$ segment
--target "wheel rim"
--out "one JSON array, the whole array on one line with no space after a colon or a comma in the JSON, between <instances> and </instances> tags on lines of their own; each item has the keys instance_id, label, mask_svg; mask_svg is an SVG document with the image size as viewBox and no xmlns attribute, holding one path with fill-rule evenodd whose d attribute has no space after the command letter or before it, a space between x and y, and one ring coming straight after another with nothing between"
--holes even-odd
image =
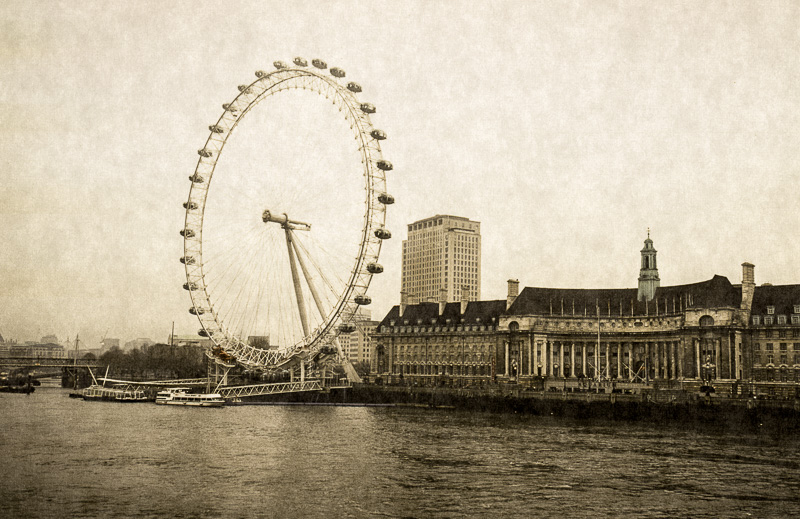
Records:
<instances>
[{"instance_id":1,"label":"wheel rim","mask_svg":"<svg viewBox=\"0 0 800 519\"><path fill-rule=\"evenodd\" d=\"M347 83L334 75L340 69L331 69L331 75L327 75L322 67L317 66L317 70L300 65L291 68L276 61L277 70L270 72L258 72L255 82L239 87L240 92L231 102L224 105L223 112L215 124L209 126L209 138L198 152L199 158L194 173L190 178L191 186L187 202L184 229L180 232L184 237L184 255L181 259L185 265L186 281L184 287L190 292L192 303L191 312L197 316L202 326L201 332L212 339L215 351L224 353L223 361L236 362L248 366L276 366L296 357L314 353L323 346L333 343L342 324L350 323L355 319L358 307L370 302L366 293L372 277L376 272L382 240L390 237L384 227L386 206L386 171L392 168L382 157L380 143L386 135L373 128L369 115L375 110L367 103L360 103L355 94L361 90L357 84ZM209 281L204 246L207 204L217 166L230 137L242 121L265 100L292 89L305 89L330 99L343 115L353 131L361 160L364 186L363 216L358 249L344 287L328 309L317 308L320 318L313 329L303 333L302 338L269 350L254 346L251 340L231 323ZM298 258L302 257L305 247L298 238L294 247ZM309 267L297 260L304 273ZM287 244L290 259L293 246ZM286 231L287 237L298 233ZM314 257L305 249L312 262Z\"/></svg>"}]
</instances>

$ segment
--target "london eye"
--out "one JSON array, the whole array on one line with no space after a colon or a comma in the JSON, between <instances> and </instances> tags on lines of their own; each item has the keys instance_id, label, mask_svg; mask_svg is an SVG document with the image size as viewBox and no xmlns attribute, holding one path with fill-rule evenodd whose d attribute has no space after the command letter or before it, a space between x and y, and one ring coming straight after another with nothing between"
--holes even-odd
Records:
<instances>
[{"instance_id":1,"label":"london eye","mask_svg":"<svg viewBox=\"0 0 800 519\"><path fill-rule=\"evenodd\" d=\"M345 71L317 59L310 61L297 57L290 63L275 61L273 71L257 71L255 81L240 85L234 98L222 105L222 115L211 125L190 181L183 229L185 285L193 303L188 311L200 320L199 334L214 342L208 356L220 364L259 370L307 363L322 355L335 355L352 372L338 339L339 334L352 332L372 301L367 292L372 277L384 271L378 260L382 242L392 236L385 226L387 206L395 201L386 188L386 175L393 165L382 157L381 144L387 134L373 126L369 117L377 111L373 104L358 99L363 87L345 78Z\"/></svg>"}]
</instances>

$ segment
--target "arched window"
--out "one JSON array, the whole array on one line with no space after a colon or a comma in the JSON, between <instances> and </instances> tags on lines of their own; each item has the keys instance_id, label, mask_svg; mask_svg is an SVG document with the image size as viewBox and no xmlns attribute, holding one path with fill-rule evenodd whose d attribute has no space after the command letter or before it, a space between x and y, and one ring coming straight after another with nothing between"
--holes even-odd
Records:
<instances>
[{"instance_id":1,"label":"arched window","mask_svg":"<svg viewBox=\"0 0 800 519\"><path fill-rule=\"evenodd\" d=\"M705 315L700 318L699 323L700 327L706 327L713 326L714 324L714 318L708 315Z\"/></svg>"},{"instance_id":2,"label":"arched window","mask_svg":"<svg viewBox=\"0 0 800 519\"><path fill-rule=\"evenodd\" d=\"M518 322L514 321L513 320L510 324L509 322L509 331L514 332L520 331L519 330L519 326Z\"/></svg>"}]
</instances>

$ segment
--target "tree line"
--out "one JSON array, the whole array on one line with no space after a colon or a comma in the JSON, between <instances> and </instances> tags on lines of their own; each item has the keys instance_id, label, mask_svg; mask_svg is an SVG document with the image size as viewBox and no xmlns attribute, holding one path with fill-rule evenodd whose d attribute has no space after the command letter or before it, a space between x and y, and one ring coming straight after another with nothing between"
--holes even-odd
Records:
<instances>
[{"instance_id":1,"label":"tree line","mask_svg":"<svg viewBox=\"0 0 800 519\"><path fill-rule=\"evenodd\" d=\"M125 351L115 346L100 356L99 361L109 367L109 376L117 378L148 380L150 379L197 378L206 376L206 369L204 349L200 347L184 346L177 347L166 344L156 344L148 346L142 346L129 351Z\"/></svg>"}]
</instances>

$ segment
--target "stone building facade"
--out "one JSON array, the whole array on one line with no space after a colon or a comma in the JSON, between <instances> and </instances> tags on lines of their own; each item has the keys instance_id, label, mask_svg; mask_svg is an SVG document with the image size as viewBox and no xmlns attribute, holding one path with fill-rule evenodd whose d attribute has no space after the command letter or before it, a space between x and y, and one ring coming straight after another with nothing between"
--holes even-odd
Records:
<instances>
[{"instance_id":1,"label":"stone building facade","mask_svg":"<svg viewBox=\"0 0 800 519\"><path fill-rule=\"evenodd\" d=\"M743 263L741 284L732 284L726 277L715 275L709 280L684 285L660 286L654 246L648 235L643 249L638 289L565 289L528 287L519 292L519 281L509 280L506 301L471 301L463 295L461 303L421 303L396 305L380 323L374 336L373 372L390 380L424 381L442 374L467 381L492 380L532 383L553 380L579 385L591 381L613 381L630 385L645 384L677 385L689 381L701 385L733 386L745 382L800 382L800 285L755 286L754 265Z\"/></svg>"},{"instance_id":2,"label":"stone building facade","mask_svg":"<svg viewBox=\"0 0 800 519\"><path fill-rule=\"evenodd\" d=\"M431 383L438 378L447 377L473 382L491 379L496 373L496 355L501 346L502 336L498 333L499 319L505 309L506 301L469 301L468 290L464 286L462 300L458 302L419 303L410 305L404 304L393 307L378 326L373 336L373 353L371 357L371 372L380 376L385 376L389 382Z\"/></svg>"}]
</instances>

